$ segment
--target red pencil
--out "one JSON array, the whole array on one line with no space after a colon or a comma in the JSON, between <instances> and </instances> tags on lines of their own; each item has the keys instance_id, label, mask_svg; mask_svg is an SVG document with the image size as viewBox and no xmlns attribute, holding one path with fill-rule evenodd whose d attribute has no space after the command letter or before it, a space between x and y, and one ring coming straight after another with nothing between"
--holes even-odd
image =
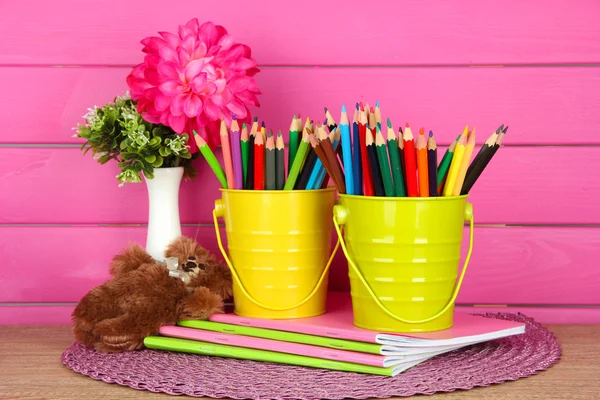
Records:
<instances>
[{"instance_id":1,"label":"red pencil","mask_svg":"<svg viewBox=\"0 0 600 400\"><path fill-rule=\"evenodd\" d=\"M254 190L264 190L264 167L265 163L264 158L265 156L264 139L263 135L259 132L255 137L254 146Z\"/></svg>"},{"instance_id":2,"label":"red pencil","mask_svg":"<svg viewBox=\"0 0 600 400\"><path fill-rule=\"evenodd\" d=\"M419 197L417 184L416 157L414 139L414 137L407 122L403 135L404 147L405 163L406 173L407 193L409 197Z\"/></svg>"},{"instance_id":3,"label":"red pencil","mask_svg":"<svg viewBox=\"0 0 600 400\"><path fill-rule=\"evenodd\" d=\"M359 128L359 132L360 148L362 168L364 191L364 196L374 196L374 189L371 170L366 145L366 131L367 117L365 111L361 103L361 105L358 124Z\"/></svg>"}]
</instances>

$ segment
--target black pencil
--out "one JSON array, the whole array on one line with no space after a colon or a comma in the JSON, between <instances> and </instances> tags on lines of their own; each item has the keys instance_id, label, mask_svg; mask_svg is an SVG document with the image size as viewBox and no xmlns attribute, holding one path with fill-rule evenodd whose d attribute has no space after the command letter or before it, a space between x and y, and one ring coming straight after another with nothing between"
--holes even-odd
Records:
<instances>
[{"instance_id":1,"label":"black pencil","mask_svg":"<svg viewBox=\"0 0 600 400\"><path fill-rule=\"evenodd\" d=\"M508 128L507 126L499 135L493 134L487 140L482 149L482 154L479 160L472 170L470 175L466 177L461 190L461 195L465 195L469 193L473 186L487 166L500 146L502 142L505 133Z\"/></svg>"},{"instance_id":2,"label":"black pencil","mask_svg":"<svg viewBox=\"0 0 600 400\"><path fill-rule=\"evenodd\" d=\"M406 179L406 168L405 163L404 148L403 131L401 127L399 127L398 130L398 142L397 140L399 155L399 159L400 163L403 173L402 175L403 179L404 187L407 188Z\"/></svg>"},{"instance_id":3,"label":"black pencil","mask_svg":"<svg viewBox=\"0 0 600 400\"><path fill-rule=\"evenodd\" d=\"M429 136L427 145L428 159L428 170L429 192L429 196L432 197L438 196L437 187L437 146L435 140L433 136L433 133L430 129Z\"/></svg>"},{"instance_id":4,"label":"black pencil","mask_svg":"<svg viewBox=\"0 0 600 400\"><path fill-rule=\"evenodd\" d=\"M308 151L305 162L303 166L297 181L294 187L294 190L305 190L305 189L318 157L314 150L313 150L312 146L309 146Z\"/></svg>"},{"instance_id":5,"label":"black pencil","mask_svg":"<svg viewBox=\"0 0 600 400\"><path fill-rule=\"evenodd\" d=\"M249 147L250 151L248 153L247 178L246 181L245 189L250 190L254 190L254 145L256 134L256 130L253 128L249 137ZM258 118L255 116L254 125L257 125Z\"/></svg>"},{"instance_id":6,"label":"black pencil","mask_svg":"<svg viewBox=\"0 0 600 400\"><path fill-rule=\"evenodd\" d=\"M368 124L367 123L366 130L366 141L365 141L371 169L374 188L375 196L385 196L385 193L382 176L377 155L377 151L375 145L373 136Z\"/></svg>"},{"instance_id":7,"label":"black pencil","mask_svg":"<svg viewBox=\"0 0 600 400\"><path fill-rule=\"evenodd\" d=\"M486 151L491 151L486 148L485 143L480 149L474 158L469 166L465 175L465 182L467 178L468 178L475 166L480 160ZM504 127L504 125L501 125L486 141L486 143L493 138L492 143L494 143Z\"/></svg>"}]
</instances>

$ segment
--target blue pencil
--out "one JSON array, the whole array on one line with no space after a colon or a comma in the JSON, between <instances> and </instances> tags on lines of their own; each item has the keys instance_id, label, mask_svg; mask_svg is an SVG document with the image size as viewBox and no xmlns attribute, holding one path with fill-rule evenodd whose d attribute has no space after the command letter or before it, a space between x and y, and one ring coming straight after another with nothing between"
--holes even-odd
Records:
<instances>
[{"instance_id":1,"label":"blue pencil","mask_svg":"<svg viewBox=\"0 0 600 400\"><path fill-rule=\"evenodd\" d=\"M322 174L323 172L327 173L320 159L317 159L306 186L307 191L308 190L312 190L319 189L321 185L317 185L319 178Z\"/></svg>"},{"instance_id":2,"label":"blue pencil","mask_svg":"<svg viewBox=\"0 0 600 400\"><path fill-rule=\"evenodd\" d=\"M363 193L361 156L359 133L358 116L359 104L356 102L356 107L354 115L352 127L353 141L352 143L353 147L353 154L352 161L353 165L354 195L362 195Z\"/></svg>"},{"instance_id":3,"label":"blue pencil","mask_svg":"<svg viewBox=\"0 0 600 400\"><path fill-rule=\"evenodd\" d=\"M350 195L354 194L354 179L352 161L352 152L351 145L352 147L349 124L346 108L343 104L340 121L341 137L341 141L346 188L346 194Z\"/></svg>"}]
</instances>

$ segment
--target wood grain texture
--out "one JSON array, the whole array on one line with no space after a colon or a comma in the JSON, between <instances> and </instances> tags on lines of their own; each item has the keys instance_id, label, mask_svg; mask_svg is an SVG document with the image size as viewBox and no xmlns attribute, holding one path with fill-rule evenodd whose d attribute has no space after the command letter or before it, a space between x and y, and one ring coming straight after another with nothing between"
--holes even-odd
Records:
<instances>
[{"instance_id":1,"label":"wood grain texture","mask_svg":"<svg viewBox=\"0 0 600 400\"><path fill-rule=\"evenodd\" d=\"M597 267L597 250L600 246L600 228L485 227L476 227L475 244L472 259L457 302L465 304L578 304L600 305L600 271ZM146 227L0 227L0 252L3 256L3 267L0 271L0 302L76 302L93 287L108 279L108 264L111 258L130 242L145 244ZM340 249L334 259L329 284L330 290L348 291L347 263ZM213 226L184 227L183 233L197 240L220 258ZM464 242L463 257L467 246ZM37 249L33 255L31 249Z\"/></svg>"},{"instance_id":2,"label":"wood grain texture","mask_svg":"<svg viewBox=\"0 0 600 400\"><path fill-rule=\"evenodd\" d=\"M526 2L484 1L468 0L383 2L369 13L358 3L351 2L340 8L336 3L311 0L291 4L275 0L257 1L251 6L241 0L230 0L199 5L195 0L181 0L175 8L158 1L134 1L120 2L118 8L112 0L87 1L84 7L75 0L61 0L44 4L31 0L4 3L0 15L0 64L59 64L132 65L142 61L140 40L159 31L177 32L177 27L196 15L201 22L210 20L222 25L240 42L248 44L261 65L433 65L523 63L587 63L600 61L600 29L596 20L600 6L595 0L552 0L545 4L542 13L538 4Z\"/></svg>"},{"instance_id":3,"label":"wood grain texture","mask_svg":"<svg viewBox=\"0 0 600 400\"><path fill-rule=\"evenodd\" d=\"M88 154L84 158L78 148L0 148L0 224L33 223L82 223L86 224L109 223L146 223L149 215L146 183L134 183L119 187L116 178L118 171L116 163L100 165ZM568 224L572 223L595 224L600 223L600 213L596 199L600 197L600 186L580 171L600 169L600 147L505 147L498 152L471 191L469 199L475 207L475 223L498 224ZM196 180L182 182L179 199L181 219L182 223L212 223L212 211L215 199L219 197L219 182L202 157L193 162L199 168Z\"/></svg>"},{"instance_id":4,"label":"wood grain texture","mask_svg":"<svg viewBox=\"0 0 600 400\"><path fill-rule=\"evenodd\" d=\"M323 107L328 107L338 119L342 103L351 108L358 101L373 103L379 99L383 118L390 117L395 127L406 122L433 130L438 144L450 144L466 125L477 127L478 143L483 143L488 135L502 123L510 126L505 142L509 145L522 144L559 144L600 143L596 133L600 120L597 111L600 107L600 67L525 68L265 68L257 76L258 84L264 94L260 96L261 107L252 111L273 130L280 128L287 132L292 116L297 113L317 119L323 118ZM11 92L11 96L0 96L0 112L4 125L0 133L0 143L82 143L81 139L73 138L73 128L80 122L88 107L105 104L127 89L125 80L130 68L84 68L0 67L0 86Z\"/></svg>"},{"instance_id":5,"label":"wood grain texture","mask_svg":"<svg viewBox=\"0 0 600 400\"><path fill-rule=\"evenodd\" d=\"M76 373L60 364L60 355L74 340L69 326L10 326L0 327L0 352L2 359L0 366L0 398L15 400L53 399L78 400L83 398L104 399L169 399L173 396L144 391L98 381ZM600 373L600 325L551 325L547 327L556 335L564 351L560 361L549 369L531 377L483 388L432 395L426 398L437 400L487 399L504 400L522 399L541 400L588 400L595 399L600 389L600 382L597 378ZM35 378L31 379L33 366L35 366Z\"/></svg>"}]
</instances>

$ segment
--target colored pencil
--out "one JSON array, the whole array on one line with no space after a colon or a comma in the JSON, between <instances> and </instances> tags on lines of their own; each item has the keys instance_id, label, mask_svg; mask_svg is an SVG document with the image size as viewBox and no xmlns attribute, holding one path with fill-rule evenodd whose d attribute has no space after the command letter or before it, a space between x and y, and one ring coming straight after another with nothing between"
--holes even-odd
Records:
<instances>
[{"instance_id":1,"label":"colored pencil","mask_svg":"<svg viewBox=\"0 0 600 400\"><path fill-rule=\"evenodd\" d=\"M387 145L393 181L394 192L394 196L399 197L405 197L406 193L403 174L403 167L400 158L398 143L398 140L392 126L390 119L388 117L387 122Z\"/></svg>"},{"instance_id":2,"label":"colored pencil","mask_svg":"<svg viewBox=\"0 0 600 400\"><path fill-rule=\"evenodd\" d=\"M374 190L372 178L371 167L369 161L369 157L367 152L366 143L366 124L368 123L366 113L364 109L360 109L358 121L361 159L362 166L363 188L364 195L369 196L374 196Z\"/></svg>"},{"instance_id":3,"label":"colored pencil","mask_svg":"<svg viewBox=\"0 0 600 400\"><path fill-rule=\"evenodd\" d=\"M359 106L357 102L354 112L352 127L352 146L353 152L352 157L354 184L353 188L356 195L362 195L363 192L362 187L362 170L360 148L359 130L358 123L358 114Z\"/></svg>"},{"instance_id":4,"label":"colored pencil","mask_svg":"<svg viewBox=\"0 0 600 400\"><path fill-rule=\"evenodd\" d=\"M384 190L381 172L377 155L377 151L375 147L374 140L371 130L367 126L366 137L366 146L369 158L370 165L372 173L372 179L374 187L374 192L375 196L385 196L385 190Z\"/></svg>"},{"instance_id":5,"label":"colored pencil","mask_svg":"<svg viewBox=\"0 0 600 400\"><path fill-rule=\"evenodd\" d=\"M290 170L294 159L298 149L299 141L298 121L295 114L290 125L289 134L289 142L288 165L288 171Z\"/></svg>"},{"instance_id":6,"label":"colored pencil","mask_svg":"<svg viewBox=\"0 0 600 400\"><path fill-rule=\"evenodd\" d=\"M269 129L265 148L266 174L266 185L265 183L266 190L276 190L276 178L275 141L272 131Z\"/></svg>"},{"instance_id":7,"label":"colored pencil","mask_svg":"<svg viewBox=\"0 0 600 400\"><path fill-rule=\"evenodd\" d=\"M385 195L387 197L394 197L394 190L392 178L386 145L386 144L378 124L376 137L375 142L379 165L383 183Z\"/></svg>"},{"instance_id":8,"label":"colored pencil","mask_svg":"<svg viewBox=\"0 0 600 400\"><path fill-rule=\"evenodd\" d=\"M377 99L374 112L375 116L375 121L377 125L377 128L381 129L382 121L381 116L380 105L378 100Z\"/></svg>"},{"instance_id":9,"label":"colored pencil","mask_svg":"<svg viewBox=\"0 0 600 400\"><path fill-rule=\"evenodd\" d=\"M225 170L228 186L228 188L235 189L235 184L234 180L232 159L231 148L229 138L229 133L225 121L221 119L220 130L220 138L223 156L223 159Z\"/></svg>"},{"instance_id":10,"label":"colored pencil","mask_svg":"<svg viewBox=\"0 0 600 400\"><path fill-rule=\"evenodd\" d=\"M508 128L507 126L496 138L492 137L495 135L490 136L486 142L483 147L485 148L484 153L473 169L470 175L466 178L461 191L461 195L465 195L469 193L473 186L487 166L500 146L502 142L505 133ZM491 142L495 139L495 142Z\"/></svg>"},{"instance_id":11,"label":"colored pencil","mask_svg":"<svg viewBox=\"0 0 600 400\"><path fill-rule=\"evenodd\" d=\"M248 167L249 151L249 141L247 125L243 122L242 127L240 144L241 146L241 153L243 173L243 184L241 189L247 188L246 184L247 180Z\"/></svg>"},{"instance_id":12,"label":"colored pencil","mask_svg":"<svg viewBox=\"0 0 600 400\"><path fill-rule=\"evenodd\" d=\"M310 128L308 126L304 128L302 138L296 156L292 165L292 167L288 173L288 178L284 186L284 190L290 190L294 189L298 176L303 165L308 151L309 143L309 138L308 133Z\"/></svg>"},{"instance_id":13,"label":"colored pencil","mask_svg":"<svg viewBox=\"0 0 600 400\"><path fill-rule=\"evenodd\" d=\"M324 126L319 129L320 140L322 138L320 142L332 172L331 178L335 181L334 182L340 193L345 194L346 192L345 182L345 178L340 165L336 156L336 152L333 147L330 137L326 134ZM337 140L334 135L335 140Z\"/></svg>"},{"instance_id":14,"label":"colored pencil","mask_svg":"<svg viewBox=\"0 0 600 400\"><path fill-rule=\"evenodd\" d=\"M432 197L438 196L437 185L437 146L435 140L433 136L433 133L430 129L429 133L429 137L427 143L427 158L428 162L429 184L429 196Z\"/></svg>"},{"instance_id":15,"label":"colored pencil","mask_svg":"<svg viewBox=\"0 0 600 400\"><path fill-rule=\"evenodd\" d=\"M450 167L448 173L444 187L443 194L445 196L452 196L454 189L454 185L456 181L465 150L466 143L467 139L468 127L466 127L462 134L457 143Z\"/></svg>"},{"instance_id":16,"label":"colored pencil","mask_svg":"<svg viewBox=\"0 0 600 400\"><path fill-rule=\"evenodd\" d=\"M376 135L377 124L375 115L374 110L375 109L371 108L371 112L369 115L368 121L371 132L373 136L374 139Z\"/></svg>"},{"instance_id":17,"label":"colored pencil","mask_svg":"<svg viewBox=\"0 0 600 400\"><path fill-rule=\"evenodd\" d=\"M483 145L479 150L471 163L468 168L465 177L465 181L469 176L474 167L479 161L484 154L482 154L486 151L488 151L485 145ZM492 145L494 144L498 136L502 131L504 127L504 125L502 125L496 129L488 138L485 143L488 143L488 141L492 140Z\"/></svg>"},{"instance_id":18,"label":"colored pencil","mask_svg":"<svg viewBox=\"0 0 600 400\"><path fill-rule=\"evenodd\" d=\"M424 130L425 129L421 128L416 143L417 171L419 190L419 197L429 197L429 174L428 170L427 149L427 141L424 134Z\"/></svg>"},{"instance_id":19,"label":"colored pencil","mask_svg":"<svg viewBox=\"0 0 600 400\"><path fill-rule=\"evenodd\" d=\"M223 188L228 189L227 179L225 174L214 154L209 147L203 138L194 131L193 132L195 141L201 153L204 157L216 176L220 182Z\"/></svg>"},{"instance_id":20,"label":"colored pencil","mask_svg":"<svg viewBox=\"0 0 600 400\"><path fill-rule=\"evenodd\" d=\"M328 108L325 108L326 122L328 128L330 132L334 132L337 127L337 125L332 115L329 111Z\"/></svg>"},{"instance_id":21,"label":"colored pencil","mask_svg":"<svg viewBox=\"0 0 600 400\"><path fill-rule=\"evenodd\" d=\"M407 191L409 197L418 197L417 170L416 154L415 149L414 136L407 122L403 135L404 148L405 168Z\"/></svg>"},{"instance_id":22,"label":"colored pencil","mask_svg":"<svg viewBox=\"0 0 600 400\"><path fill-rule=\"evenodd\" d=\"M279 129L276 141L275 159L276 159L276 190L282 190L284 186L285 182L285 147L283 137L281 131Z\"/></svg>"},{"instance_id":23,"label":"colored pencil","mask_svg":"<svg viewBox=\"0 0 600 400\"><path fill-rule=\"evenodd\" d=\"M256 134L254 145L254 190L264 190L265 186L264 177L265 179L265 152L264 137L261 131Z\"/></svg>"},{"instance_id":24,"label":"colored pencil","mask_svg":"<svg viewBox=\"0 0 600 400\"><path fill-rule=\"evenodd\" d=\"M296 183L294 187L295 190L308 190L307 186L311 175L315 168L316 163L319 159L310 146L307 151L306 159L298 178ZM309 144L310 142L310 137L314 135L309 135Z\"/></svg>"},{"instance_id":25,"label":"colored pencil","mask_svg":"<svg viewBox=\"0 0 600 400\"><path fill-rule=\"evenodd\" d=\"M346 194L355 194L354 187L354 179L352 153L349 121L346 109L344 105L342 105L342 110L340 119L341 139L341 146L342 148L346 190Z\"/></svg>"},{"instance_id":26,"label":"colored pencil","mask_svg":"<svg viewBox=\"0 0 600 400\"><path fill-rule=\"evenodd\" d=\"M247 172L247 177L246 184L245 188L249 190L254 190L254 145L256 138L258 123L258 117L255 117L250 131L249 142L249 146Z\"/></svg>"},{"instance_id":27,"label":"colored pencil","mask_svg":"<svg viewBox=\"0 0 600 400\"><path fill-rule=\"evenodd\" d=\"M402 176L405 190L405 192L407 187L406 178L406 167L404 153L404 147L403 132L401 127L399 127L398 130L397 139L398 145L398 149L400 164L403 172Z\"/></svg>"},{"instance_id":28,"label":"colored pencil","mask_svg":"<svg viewBox=\"0 0 600 400\"><path fill-rule=\"evenodd\" d=\"M333 171L330 166L326 155L321 145L321 141L318 139L316 135L310 135L309 139L310 139L311 146L313 150L314 154L316 154L326 172L328 176L334 176Z\"/></svg>"},{"instance_id":29,"label":"colored pencil","mask_svg":"<svg viewBox=\"0 0 600 400\"><path fill-rule=\"evenodd\" d=\"M456 138L448 148L445 153L437 169L438 193L438 195L442 195L443 186L442 184L446 178L450 165L452 161L457 143L461 135L456 137Z\"/></svg>"},{"instance_id":30,"label":"colored pencil","mask_svg":"<svg viewBox=\"0 0 600 400\"><path fill-rule=\"evenodd\" d=\"M472 131L468 134L464 152L454 185L452 193L453 196L459 196L463 185L468 167L471 160L474 149L476 136L474 127Z\"/></svg>"},{"instance_id":31,"label":"colored pencil","mask_svg":"<svg viewBox=\"0 0 600 400\"><path fill-rule=\"evenodd\" d=\"M231 131L231 152L233 169L235 189L243 189L243 172L241 156L240 130L235 113L232 116L232 121L230 129Z\"/></svg>"}]
</instances>

